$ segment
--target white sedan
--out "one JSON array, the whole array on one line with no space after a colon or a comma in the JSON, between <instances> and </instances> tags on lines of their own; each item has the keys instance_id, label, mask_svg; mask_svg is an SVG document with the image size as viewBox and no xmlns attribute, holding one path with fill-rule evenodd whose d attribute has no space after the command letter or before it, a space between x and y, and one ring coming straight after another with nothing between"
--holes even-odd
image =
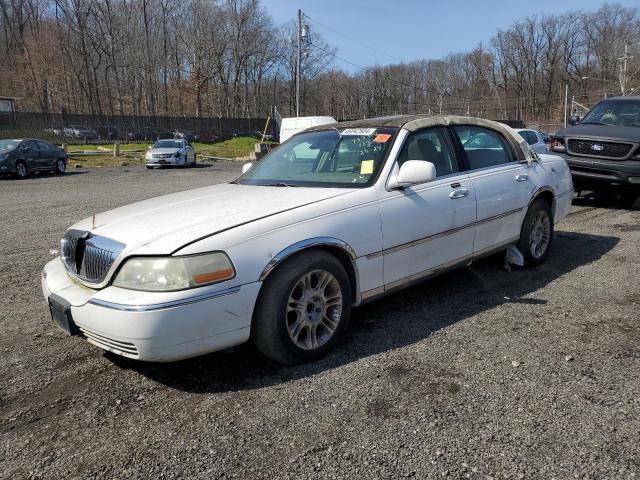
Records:
<instances>
[{"instance_id":1,"label":"white sedan","mask_svg":"<svg viewBox=\"0 0 640 480\"><path fill-rule=\"evenodd\" d=\"M479 258L515 245L527 266L536 266L545 261L552 243L554 227L569 211L573 189L566 161L554 155L536 155L515 131L499 123L465 117L398 116L319 126L296 135L250 167L234 182L164 196L129 205L88 218L69 228L62 241L60 256L45 265L41 284L55 323L69 334L81 335L94 345L126 357L151 361L172 361L223 349L252 339L259 350L272 359L289 364L315 360L329 351L346 332L352 308L447 270L466 265Z\"/></svg>"},{"instance_id":2,"label":"white sedan","mask_svg":"<svg viewBox=\"0 0 640 480\"><path fill-rule=\"evenodd\" d=\"M191 144L185 139L163 139L157 141L147 152L145 156L145 165L149 168L168 166L179 166L184 168L196 165L196 155L195 150Z\"/></svg>"}]
</instances>

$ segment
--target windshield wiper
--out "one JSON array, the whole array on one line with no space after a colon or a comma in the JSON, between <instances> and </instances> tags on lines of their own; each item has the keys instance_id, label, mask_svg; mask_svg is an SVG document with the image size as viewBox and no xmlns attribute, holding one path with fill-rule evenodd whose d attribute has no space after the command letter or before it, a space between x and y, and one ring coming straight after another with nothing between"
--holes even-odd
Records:
<instances>
[{"instance_id":1,"label":"windshield wiper","mask_svg":"<svg viewBox=\"0 0 640 480\"><path fill-rule=\"evenodd\" d=\"M298 187L301 185L294 184L290 184L282 182L280 182L276 183L265 184L262 186L284 187Z\"/></svg>"},{"instance_id":2,"label":"windshield wiper","mask_svg":"<svg viewBox=\"0 0 640 480\"><path fill-rule=\"evenodd\" d=\"M605 125L610 125L605 123L594 121L588 121L584 122L585 121L579 123L583 125L588 124Z\"/></svg>"}]
</instances>

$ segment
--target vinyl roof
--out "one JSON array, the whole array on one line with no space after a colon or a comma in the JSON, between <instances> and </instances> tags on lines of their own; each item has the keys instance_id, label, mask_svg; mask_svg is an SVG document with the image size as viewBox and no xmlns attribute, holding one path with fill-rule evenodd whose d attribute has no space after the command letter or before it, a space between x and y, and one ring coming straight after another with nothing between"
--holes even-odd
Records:
<instances>
[{"instance_id":1,"label":"vinyl roof","mask_svg":"<svg viewBox=\"0 0 640 480\"><path fill-rule=\"evenodd\" d=\"M395 116L387 116L341 122L316 126L308 129L307 131L322 130L329 128L358 128L377 127L404 128L411 131L430 126L465 125L473 125L484 126L495 129L502 130L504 125L494 121L471 117L447 115L443 116L433 115L399 115Z\"/></svg>"}]
</instances>

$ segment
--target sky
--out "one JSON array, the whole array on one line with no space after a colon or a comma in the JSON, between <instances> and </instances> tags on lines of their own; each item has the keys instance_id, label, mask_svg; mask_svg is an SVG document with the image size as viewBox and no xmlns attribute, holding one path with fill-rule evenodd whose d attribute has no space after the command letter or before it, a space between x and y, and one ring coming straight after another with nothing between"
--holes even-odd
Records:
<instances>
[{"instance_id":1,"label":"sky","mask_svg":"<svg viewBox=\"0 0 640 480\"><path fill-rule=\"evenodd\" d=\"M498 30L507 28L515 21L531 15L543 13L567 16L567 21L571 21L569 13L573 10L596 10L606 2L599 0L535 0L526 2L514 0L396 0L262 0L262 4L277 24L281 25L295 19L299 8L312 19L305 21L310 25L312 40L314 33L319 33L328 44L338 48L337 55L360 66L384 65L421 59L437 59L452 53L471 50L481 42L487 44ZM358 71L357 67L336 59L333 65L349 72ZM620 5L631 7L640 6L639 0L617 0ZM331 29L357 41L348 40Z\"/></svg>"}]
</instances>

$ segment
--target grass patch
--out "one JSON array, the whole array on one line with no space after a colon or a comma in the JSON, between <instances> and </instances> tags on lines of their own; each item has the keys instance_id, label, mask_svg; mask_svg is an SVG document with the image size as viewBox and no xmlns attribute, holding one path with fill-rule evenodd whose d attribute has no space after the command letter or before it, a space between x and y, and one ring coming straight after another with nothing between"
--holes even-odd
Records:
<instances>
[{"instance_id":1,"label":"grass patch","mask_svg":"<svg viewBox=\"0 0 640 480\"><path fill-rule=\"evenodd\" d=\"M69 167L74 168L76 164L85 167L103 167L129 165L144 165L144 154L151 143L128 143L120 145L120 157L113 157L112 152L106 151L104 155L96 155L77 157L73 156L69 157ZM254 146L257 140L250 137L239 137L211 144L193 143L198 157L209 156L227 158L241 158L249 156L254 150ZM85 145L68 145L67 150L70 154L86 150L92 151L105 149L112 150L113 144L108 145L89 144Z\"/></svg>"},{"instance_id":2,"label":"grass patch","mask_svg":"<svg viewBox=\"0 0 640 480\"><path fill-rule=\"evenodd\" d=\"M254 145L259 141L251 137L238 137L227 140L210 144L198 143L193 144L197 155L207 155L226 158L230 158L245 157L254 152ZM129 152L144 153L153 143L122 143L120 146L121 155L125 155ZM68 145L67 150L69 153L87 150L102 150L104 149L113 150L113 144L87 144L85 145ZM106 151L104 155L109 155Z\"/></svg>"}]
</instances>

